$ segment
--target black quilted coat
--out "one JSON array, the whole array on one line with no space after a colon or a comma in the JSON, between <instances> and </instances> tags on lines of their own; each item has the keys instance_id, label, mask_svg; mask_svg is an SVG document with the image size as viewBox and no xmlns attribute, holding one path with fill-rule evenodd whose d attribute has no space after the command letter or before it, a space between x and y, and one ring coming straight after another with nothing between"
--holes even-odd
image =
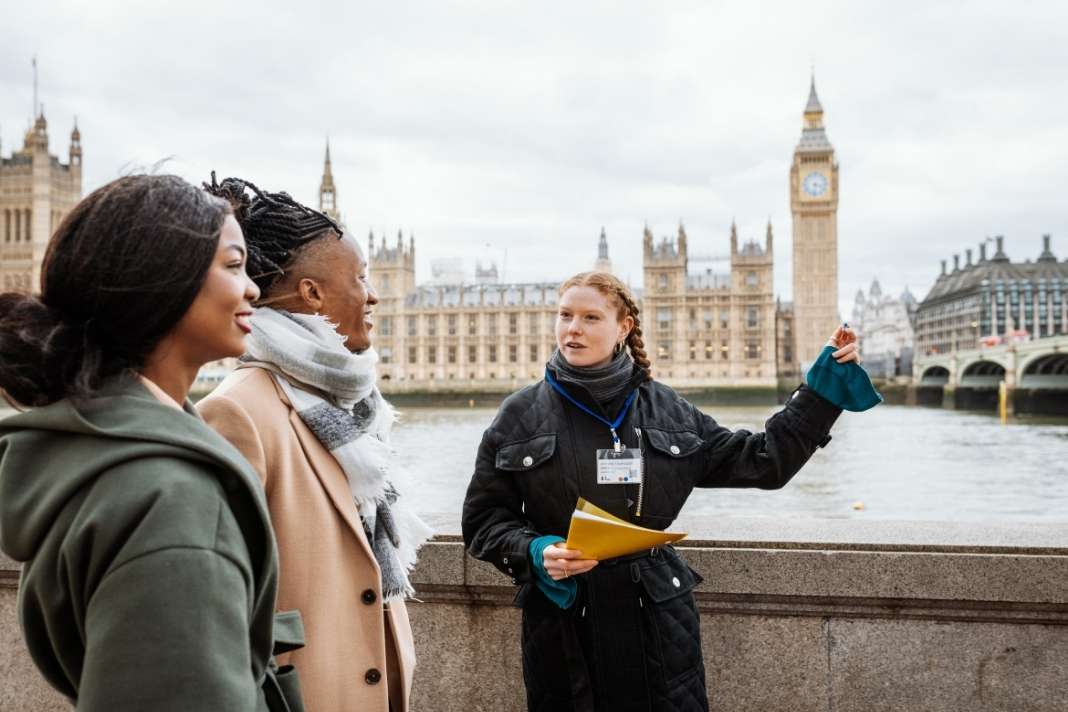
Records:
<instances>
[{"instance_id":1,"label":"black quilted coat","mask_svg":"<svg viewBox=\"0 0 1068 712\"><path fill-rule=\"evenodd\" d=\"M708 709L697 612L692 589L702 580L671 547L605 561L580 578L578 601L565 612L547 599L535 585L527 548L535 537L550 534L566 537L572 511L579 496L624 519L659 531L670 527L694 487L750 487L774 489L783 487L817 449L831 439L827 433L841 411L803 385L792 395L783 409L768 420L764 434L727 430L663 384L646 380L636 367L632 383L640 392L618 432L626 447L641 447L645 465L645 486L596 484L595 449L612 447L608 428L566 401L543 380L508 397L483 438L463 509L463 536L470 555L493 564L521 587L515 600L522 609L522 650L528 709L532 712L688 712ZM557 378L574 398L611 419L583 386ZM607 409L615 416L626 393ZM635 515L641 497L641 515Z\"/></svg>"}]
</instances>

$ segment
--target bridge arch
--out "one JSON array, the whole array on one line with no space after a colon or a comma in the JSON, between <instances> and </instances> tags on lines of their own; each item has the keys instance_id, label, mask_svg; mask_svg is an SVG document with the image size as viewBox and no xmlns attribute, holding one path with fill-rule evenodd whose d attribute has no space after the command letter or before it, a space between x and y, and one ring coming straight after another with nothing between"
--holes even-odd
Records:
<instances>
[{"instance_id":1,"label":"bridge arch","mask_svg":"<svg viewBox=\"0 0 1068 712\"><path fill-rule=\"evenodd\" d=\"M961 359L958 366L959 370L957 374L962 375L978 364L991 363L1001 366L1004 371L1009 368L1010 361L1007 353L997 353L975 352L969 356L971 357Z\"/></svg>"},{"instance_id":2,"label":"bridge arch","mask_svg":"<svg viewBox=\"0 0 1068 712\"><path fill-rule=\"evenodd\" d=\"M925 386L944 386L949 383L950 371L944 366L937 365L926 368L921 375L920 381L920 385Z\"/></svg>"},{"instance_id":3,"label":"bridge arch","mask_svg":"<svg viewBox=\"0 0 1068 712\"><path fill-rule=\"evenodd\" d=\"M991 360L979 360L971 363L964 368L959 379L959 386L967 388L997 388L1000 382L1005 378L1006 368L1001 364Z\"/></svg>"},{"instance_id":4,"label":"bridge arch","mask_svg":"<svg viewBox=\"0 0 1068 712\"><path fill-rule=\"evenodd\" d=\"M1060 389L1068 390L1068 353L1047 353L1033 358L1022 365L1019 386L1023 388Z\"/></svg>"}]
</instances>

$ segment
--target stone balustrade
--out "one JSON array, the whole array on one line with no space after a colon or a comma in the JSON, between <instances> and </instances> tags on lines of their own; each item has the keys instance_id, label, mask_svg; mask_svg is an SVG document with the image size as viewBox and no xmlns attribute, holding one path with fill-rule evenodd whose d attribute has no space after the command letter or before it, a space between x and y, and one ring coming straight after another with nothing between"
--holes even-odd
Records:
<instances>
[{"instance_id":1,"label":"stone balustrade","mask_svg":"<svg viewBox=\"0 0 1068 712\"><path fill-rule=\"evenodd\" d=\"M1068 525L963 524L793 519L689 521L684 517L676 528L692 533L679 547L686 561L705 578L697 594L712 710L810 711L1068 711ZM510 605L516 589L491 566L465 557L455 518L434 518L439 535L423 549L414 577L420 601L410 604L419 657L412 709L416 712L506 712L525 709L519 643L519 612ZM36 675L21 643L15 617L17 570L12 562L0 558L0 710L69 710Z\"/></svg>"}]
</instances>

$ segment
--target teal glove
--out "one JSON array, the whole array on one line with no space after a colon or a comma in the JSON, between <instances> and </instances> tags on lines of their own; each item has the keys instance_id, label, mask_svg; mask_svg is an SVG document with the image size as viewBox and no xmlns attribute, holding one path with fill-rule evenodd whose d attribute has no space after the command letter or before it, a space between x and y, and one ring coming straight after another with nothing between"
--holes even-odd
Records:
<instances>
[{"instance_id":1,"label":"teal glove","mask_svg":"<svg viewBox=\"0 0 1068 712\"><path fill-rule=\"evenodd\" d=\"M548 546L565 540L558 536L547 535L533 539L529 546L530 561L535 575L536 584L543 594L564 611L573 605L577 596L577 582L573 579L568 579L557 581L551 578L544 567L543 552Z\"/></svg>"},{"instance_id":2,"label":"teal glove","mask_svg":"<svg viewBox=\"0 0 1068 712\"><path fill-rule=\"evenodd\" d=\"M843 410L858 412L866 411L882 402L883 398L874 387L866 371L856 362L839 363L831 356L837 349L827 344L809 369L807 375L807 383L815 392Z\"/></svg>"}]
</instances>

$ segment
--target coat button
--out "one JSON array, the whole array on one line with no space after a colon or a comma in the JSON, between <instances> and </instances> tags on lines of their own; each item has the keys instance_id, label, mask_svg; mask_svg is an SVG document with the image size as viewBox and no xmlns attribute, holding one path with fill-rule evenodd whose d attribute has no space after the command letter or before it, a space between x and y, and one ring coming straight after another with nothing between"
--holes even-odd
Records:
<instances>
[{"instance_id":1,"label":"coat button","mask_svg":"<svg viewBox=\"0 0 1068 712\"><path fill-rule=\"evenodd\" d=\"M517 579L516 578L512 578L511 581L513 585L517 585L518 583Z\"/></svg>"},{"instance_id":2,"label":"coat button","mask_svg":"<svg viewBox=\"0 0 1068 712\"><path fill-rule=\"evenodd\" d=\"M525 457L524 458L522 462L525 467L530 467L533 463L533 458L529 455Z\"/></svg>"},{"instance_id":3,"label":"coat button","mask_svg":"<svg viewBox=\"0 0 1068 712\"><path fill-rule=\"evenodd\" d=\"M677 577L673 577L672 579L672 583L674 587L678 588L682 585L680 581Z\"/></svg>"},{"instance_id":4,"label":"coat button","mask_svg":"<svg viewBox=\"0 0 1068 712\"><path fill-rule=\"evenodd\" d=\"M361 595L361 600L364 604L369 605L373 604L377 599L377 595L372 589L368 589L363 591Z\"/></svg>"},{"instance_id":5,"label":"coat button","mask_svg":"<svg viewBox=\"0 0 1068 712\"><path fill-rule=\"evenodd\" d=\"M670 449L670 451L673 455L677 455L681 452L680 451L679 447L676 445L671 445L669 449Z\"/></svg>"},{"instance_id":6,"label":"coat button","mask_svg":"<svg viewBox=\"0 0 1068 712\"><path fill-rule=\"evenodd\" d=\"M514 572L512 568L510 566L507 570L508 573L510 574L514 574Z\"/></svg>"},{"instance_id":7,"label":"coat button","mask_svg":"<svg viewBox=\"0 0 1068 712\"><path fill-rule=\"evenodd\" d=\"M370 685L374 685L380 682L381 678L381 674L379 670L372 668L367 671L365 675L365 682Z\"/></svg>"},{"instance_id":8,"label":"coat button","mask_svg":"<svg viewBox=\"0 0 1068 712\"><path fill-rule=\"evenodd\" d=\"M506 565L509 563L509 559L507 556L503 556L505 557L502 557L502 563Z\"/></svg>"}]
</instances>

